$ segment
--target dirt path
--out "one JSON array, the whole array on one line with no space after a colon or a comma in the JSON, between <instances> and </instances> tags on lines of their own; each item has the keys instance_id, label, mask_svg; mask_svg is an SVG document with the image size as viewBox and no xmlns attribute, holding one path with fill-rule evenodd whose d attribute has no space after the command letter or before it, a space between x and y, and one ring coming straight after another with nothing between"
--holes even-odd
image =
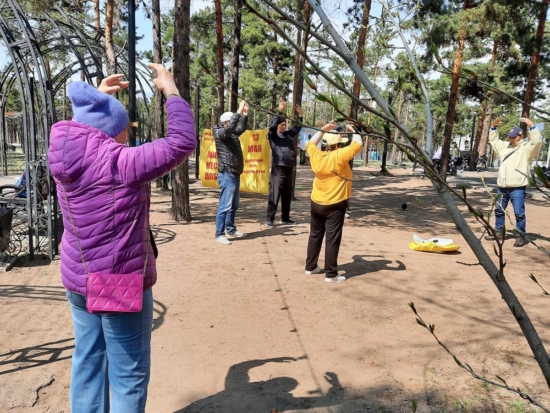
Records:
<instances>
[{"instance_id":1,"label":"dirt path","mask_svg":"<svg viewBox=\"0 0 550 413\"><path fill-rule=\"evenodd\" d=\"M375 167L356 170L351 219L346 221L339 263L349 281L339 284L324 284L322 275L304 276L304 263L308 232L309 192L312 176L305 168L300 169L296 203L292 204L292 217L299 225L269 229L264 226L266 196L243 194L237 218L238 229L251 235L226 247L213 242L217 192L192 183L193 223L181 225L169 220L169 196L158 191L154 194L151 219L159 248L159 281L154 289L155 309L152 374L147 412L155 413L176 412L303 412L412 412L412 399L418 400L418 412L527 412L519 398L469 378L417 322L407 304L412 301L426 322L435 323L438 336L466 363L491 378L496 374L549 404L548 391L523 336L492 283L451 223L428 181L412 176L410 170L392 170L394 177L377 177ZM0 412L68 412L70 360L74 344L70 316L59 275L59 260L49 264L43 261L0 274L1 313L0 318ZM550 338L546 299L527 275L532 272L547 289L550 284L547 257L531 245L519 250L506 241L506 275L544 339ZM407 247L413 235L451 237L463 247L458 254L448 255L413 252ZM527 201L528 232L549 235L548 206L536 197ZM489 206L488 195L475 173L467 173L458 179L469 182L469 197L486 210ZM481 241L492 251L491 242ZM480 225L473 225L480 236Z\"/></svg>"}]
</instances>

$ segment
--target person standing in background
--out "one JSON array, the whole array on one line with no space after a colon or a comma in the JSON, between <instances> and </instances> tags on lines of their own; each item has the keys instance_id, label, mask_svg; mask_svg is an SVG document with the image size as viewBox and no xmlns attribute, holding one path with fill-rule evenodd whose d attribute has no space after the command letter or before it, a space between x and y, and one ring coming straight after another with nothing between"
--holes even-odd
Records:
<instances>
[{"instance_id":1,"label":"person standing in background","mask_svg":"<svg viewBox=\"0 0 550 413\"><path fill-rule=\"evenodd\" d=\"M311 209L310 232L307 249L307 254L305 270L306 275L316 274L324 271L317 265L323 240L326 234L325 255L325 282L332 283L345 281L346 277L338 274L338 256L341 242L347 204L351 195L353 175L349 163L362 149L363 142L360 135L354 135L352 142L349 146L344 147L348 139L339 134L326 133L336 128L333 123L329 123L316 133L308 143L306 149L310 156L311 168L315 175L311 196ZM322 141L322 150L317 147L318 141Z\"/></svg>"},{"instance_id":2,"label":"person standing in background","mask_svg":"<svg viewBox=\"0 0 550 413\"><path fill-rule=\"evenodd\" d=\"M281 217L280 224L289 225L294 225L296 222L290 219L290 211L292 195L293 178L293 169L296 164L296 150L294 138L301 130L301 123L303 119L302 108L298 105L295 106L298 116L298 124L289 130L286 130L286 119L282 114L288 103L281 99L278 108L279 114L274 116L268 131L267 138L270 144L272 156L272 164L270 178L270 187L267 210L266 226L270 227L274 227L274 221L279 201L281 198Z\"/></svg>"},{"instance_id":3,"label":"person standing in background","mask_svg":"<svg viewBox=\"0 0 550 413\"><path fill-rule=\"evenodd\" d=\"M244 168L243 153L239 137L246 131L247 125L249 106L247 102L242 100L236 113L228 112L223 113L220 118L221 125L216 126L213 133L218 159L218 182L220 189L219 205L216 216L216 222L215 241L223 245L230 245L231 241L227 239L226 234L236 238L244 238L246 234L238 231L234 223L236 212L239 207L240 199L240 176L243 172Z\"/></svg>"},{"instance_id":4,"label":"person standing in background","mask_svg":"<svg viewBox=\"0 0 550 413\"><path fill-rule=\"evenodd\" d=\"M528 128L527 139L524 139L523 130L518 126L514 127L507 136L508 142L500 140L497 128L501 122L500 116L492 121L489 137L489 142L499 159L499 166L497 184L500 197L496 202L495 209L495 229L497 238L504 241L505 211L509 201L513 207L518 235L513 247L522 247L528 243L525 237L526 229L525 200L526 190L531 168L531 164L541 145L541 135L539 130L529 118L520 118L521 122L527 124ZM485 239L494 239L491 235Z\"/></svg>"}]
</instances>

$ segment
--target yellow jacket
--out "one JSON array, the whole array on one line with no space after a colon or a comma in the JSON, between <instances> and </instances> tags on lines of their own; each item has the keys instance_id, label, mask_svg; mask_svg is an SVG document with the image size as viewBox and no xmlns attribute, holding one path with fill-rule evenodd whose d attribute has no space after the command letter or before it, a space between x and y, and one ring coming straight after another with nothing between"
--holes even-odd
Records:
<instances>
[{"instance_id":1,"label":"yellow jacket","mask_svg":"<svg viewBox=\"0 0 550 413\"><path fill-rule=\"evenodd\" d=\"M322 151L310 140L305 148L309 156L311 167L315 175L311 197L312 201L321 205L331 205L350 199L351 193L353 174L348 162L352 159L361 151L362 147L358 142L353 141L349 146L331 151Z\"/></svg>"},{"instance_id":2,"label":"yellow jacket","mask_svg":"<svg viewBox=\"0 0 550 413\"><path fill-rule=\"evenodd\" d=\"M513 148L509 142L500 140L498 132L496 128L491 128L489 136L489 142L499 159L499 165L497 187L510 188L527 186L531 168L531 162L536 155L541 145L541 137L540 132L535 125L527 132L527 138L522 140Z\"/></svg>"}]
</instances>

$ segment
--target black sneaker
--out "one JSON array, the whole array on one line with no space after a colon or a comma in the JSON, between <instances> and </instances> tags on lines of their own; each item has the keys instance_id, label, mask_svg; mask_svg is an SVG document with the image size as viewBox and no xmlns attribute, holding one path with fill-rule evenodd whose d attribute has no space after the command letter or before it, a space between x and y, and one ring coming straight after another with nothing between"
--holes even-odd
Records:
<instances>
[{"instance_id":1,"label":"black sneaker","mask_svg":"<svg viewBox=\"0 0 550 413\"><path fill-rule=\"evenodd\" d=\"M271 228L273 228L275 226L273 221L269 220L266 220L265 225Z\"/></svg>"},{"instance_id":2,"label":"black sneaker","mask_svg":"<svg viewBox=\"0 0 550 413\"><path fill-rule=\"evenodd\" d=\"M288 219L286 220L281 220L280 219L279 224L286 225L295 225L296 223L295 221Z\"/></svg>"}]
</instances>

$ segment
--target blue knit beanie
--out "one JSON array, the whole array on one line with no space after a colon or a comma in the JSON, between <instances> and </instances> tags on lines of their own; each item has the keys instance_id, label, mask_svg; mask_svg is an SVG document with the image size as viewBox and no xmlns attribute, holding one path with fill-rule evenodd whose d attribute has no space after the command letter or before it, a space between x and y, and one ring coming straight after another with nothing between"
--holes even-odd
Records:
<instances>
[{"instance_id":1,"label":"blue knit beanie","mask_svg":"<svg viewBox=\"0 0 550 413\"><path fill-rule=\"evenodd\" d=\"M125 130L129 123L129 117L124 107L118 100L111 96L98 90L84 82L79 82L70 83L68 90L68 96L72 103L74 118L76 122L88 125L98 129L113 138L117 137L121 132Z\"/></svg>"}]
</instances>

